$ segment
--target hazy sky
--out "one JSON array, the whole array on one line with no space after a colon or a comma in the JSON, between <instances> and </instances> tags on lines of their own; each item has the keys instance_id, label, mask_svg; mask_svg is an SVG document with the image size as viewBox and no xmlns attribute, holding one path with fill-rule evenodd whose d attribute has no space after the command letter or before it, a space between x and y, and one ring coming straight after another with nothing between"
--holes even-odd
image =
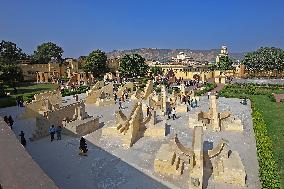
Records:
<instances>
[{"instance_id":1,"label":"hazy sky","mask_svg":"<svg viewBox=\"0 0 284 189\"><path fill-rule=\"evenodd\" d=\"M231 52L241 52L254 50L262 46L272 46L284 48L284 0L138 0L33 0L0 0L0 40L6 40L13 41L27 53L32 53L40 43L51 41L64 48L64 57L77 57L81 55L86 55L91 51L98 48L107 51L145 47L158 48L179 48L206 49L219 48L222 44L226 44Z\"/></svg>"}]
</instances>

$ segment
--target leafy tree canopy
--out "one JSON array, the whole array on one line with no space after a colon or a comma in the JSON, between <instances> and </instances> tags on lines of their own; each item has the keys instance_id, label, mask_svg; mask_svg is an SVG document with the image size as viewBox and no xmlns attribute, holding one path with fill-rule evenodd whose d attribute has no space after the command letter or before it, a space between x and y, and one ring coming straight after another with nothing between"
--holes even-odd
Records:
<instances>
[{"instance_id":1,"label":"leafy tree canopy","mask_svg":"<svg viewBox=\"0 0 284 189\"><path fill-rule=\"evenodd\" d=\"M283 71L284 69L284 52L282 49L273 47L262 47L256 51L252 52L246 54L244 59L242 62L246 67L249 71Z\"/></svg>"},{"instance_id":2,"label":"leafy tree canopy","mask_svg":"<svg viewBox=\"0 0 284 189\"><path fill-rule=\"evenodd\" d=\"M64 52L62 48L51 42L47 42L49 43L44 43L38 46L36 51L34 53L33 58L39 62L37 63L47 63L53 60L61 62L62 60L62 56L63 52Z\"/></svg>"},{"instance_id":3,"label":"leafy tree canopy","mask_svg":"<svg viewBox=\"0 0 284 189\"><path fill-rule=\"evenodd\" d=\"M157 66L153 66L155 67L151 67L151 69L150 69L153 75L155 76L160 74L161 75L163 73L161 68Z\"/></svg>"},{"instance_id":4,"label":"leafy tree canopy","mask_svg":"<svg viewBox=\"0 0 284 189\"><path fill-rule=\"evenodd\" d=\"M219 56L219 61L216 66L217 66L217 69L222 70L228 70L232 69L233 61L227 56L221 56L220 58Z\"/></svg>"},{"instance_id":5,"label":"leafy tree canopy","mask_svg":"<svg viewBox=\"0 0 284 189\"><path fill-rule=\"evenodd\" d=\"M20 69L18 65L18 60L24 59L27 57L26 56L18 46L14 43L8 41L4 41L2 40L0 44L0 80L6 82L4 83L9 83L13 82L18 81L21 79L22 79L22 74Z\"/></svg>"},{"instance_id":6,"label":"leafy tree canopy","mask_svg":"<svg viewBox=\"0 0 284 189\"><path fill-rule=\"evenodd\" d=\"M149 67L145 62L145 59L141 56L138 54L134 54L128 55L130 54L125 54L120 60L120 65L119 70L122 74L122 75L131 77L140 76L144 76L147 74Z\"/></svg>"},{"instance_id":7,"label":"leafy tree canopy","mask_svg":"<svg viewBox=\"0 0 284 189\"><path fill-rule=\"evenodd\" d=\"M7 41L2 40L0 44L0 63L3 64L14 64L18 63L18 60L25 59L26 57L26 56L22 51L15 43Z\"/></svg>"},{"instance_id":8,"label":"leafy tree canopy","mask_svg":"<svg viewBox=\"0 0 284 189\"><path fill-rule=\"evenodd\" d=\"M102 51L98 49L98 50L91 52L85 59L86 63L84 64L83 68L85 72L92 72L94 76L99 76L105 73L109 70L107 64L107 57L105 53L105 52Z\"/></svg>"}]
</instances>

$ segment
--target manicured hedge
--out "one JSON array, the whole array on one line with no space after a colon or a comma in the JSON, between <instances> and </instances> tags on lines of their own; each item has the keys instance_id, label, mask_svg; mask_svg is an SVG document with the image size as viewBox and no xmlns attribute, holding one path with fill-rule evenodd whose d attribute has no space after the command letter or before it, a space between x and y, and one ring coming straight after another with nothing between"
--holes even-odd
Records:
<instances>
[{"instance_id":1,"label":"manicured hedge","mask_svg":"<svg viewBox=\"0 0 284 189\"><path fill-rule=\"evenodd\" d=\"M87 86L81 86L77 88L75 88L72 92L71 89L65 89L61 90L62 97L73 95L78 94L84 93L89 90L89 87Z\"/></svg>"},{"instance_id":2,"label":"manicured hedge","mask_svg":"<svg viewBox=\"0 0 284 189\"><path fill-rule=\"evenodd\" d=\"M277 93L283 93L283 85L269 84L271 85L255 84L230 84L232 85L227 85L220 91L218 95L221 96L228 98L250 98L251 95L266 95L270 98L272 102L275 102L276 101L274 95L273 97L272 92Z\"/></svg>"},{"instance_id":3,"label":"manicured hedge","mask_svg":"<svg viewBox=\"0 0 284 189\"><path fill-rule=\"evenodd\" d=\"M259 111L254 108L253 109L253 126L255 134L256 141L257 153L259 165L259 169L260 179L262 186L262 188L269 189L280 189L280 176L279 171L277 167L276 161L275 161L272 149L272 142L270 138L267 133L267 127L262 115Z\"/></svg>"}]
</instances>

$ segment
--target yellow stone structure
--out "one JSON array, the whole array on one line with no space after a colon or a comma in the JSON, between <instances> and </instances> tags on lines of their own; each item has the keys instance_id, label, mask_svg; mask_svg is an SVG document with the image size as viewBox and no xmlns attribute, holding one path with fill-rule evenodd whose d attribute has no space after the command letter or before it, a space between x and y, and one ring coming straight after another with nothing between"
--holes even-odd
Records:
<instances>
[{"instance_id":1,"label":"yellow stone structure","mask_svg":"<svg viewBox=\"0 0 284 189\"><path fill-rule=\"evenodd\" d=\"M129 92L129 96L131 96L132 91L133 93L134 87L134 83L132 82L126 82L126 83L120 86L116 94L117 94L118 97L121 97L123 95L125 91L128 91Z\"/></svg>"},{"instance_id":2,"label":"yellow stone structure","mask_svg":"<svg viewBox=\"0 0 284 189\"><path fill-rule=\"evenodd\" d=\"M227 153L224 153L216 158L216 159L213 163L213 179L214 181L224 183L236 185L240 187L245 187L246 183L246 173L240 157L238 152L237 151L233 151L229 153L227 152L229 151L224 151Z\"/></svg>"},{"instance_id":3,"label":"yellow stone structure","mask_svg":"<svg viewBox=\"0 0 284 189\"><path fill-rule=\"evenodd\" d=\"M217 76L218 72L210 71L208 68L208 66L199 65L193 66L189 65L177 64L154 64L156 65L152 65L152 67L157 67L161 68L164 75L168 73L172 69L174 73L176 78L179 79L179 78L188 79L192 80L197 77L201 80L199 81L206 81L206 80L214 77Z\"/></svg>"},{"instance_id":4,"label":"yellow stone structure","mask_svg":"<svg viewBox=\"0 0 284 189\"><path fill-rule=\"evenodd\" d=\"M145 100L153 93L153 81L152 80L148 80L146 85L144 95L143 93L142 99Z\"/></svg>"},{"instance_id":5,"label":"yellow stone structure","mask_svg":"<svg viewBox=\"0 0 284 189\"><path fill-rule=\"evenodd\" d=\"M56 90L52 91L49 91L37 94L34 95L34 100L33 100L30 102L25 102L24 104L25 108L25 112L20 116L23 118L27 118L36 116L38 113L50 110L53 110L58 108L62 106L62 96L60 91Z\"/></svg>"},{"instance_id":6,"label":"yellow stone structure","mask_svg":"<svg viewBox=\"0 0 284 189\"><path fill-rule=\"evenodd\" d=\"M226 82L226 76L224 75L220 75L222 76L218 76L214 78L214 82L217 84L220 83L221 84L225 84Z\"/></svg>"},{"instance_id":7,"label":"yellow stone structure","mask_svg":"<svg viewBox=\"0 0 284 189\"><path fill-rule=\"evenodd\" d=\"M142 104L141 102L136 102L129 116L130 117L127 117L123 114L121 110L120 110L115 113L116 115L116 121L115 126L104 127L102 130L102 135L108 137L112 136L113 137L117 136L122 139L123 145L123 147L128 148L133 146L138 140L144 136L150 136L159 137L165 136L165 125L161 124L160 128L159 125L155 124L155 113L153 114L154 116L152 117L152 113L147 117L145 118L143 117Z\"/></svg>"},{"instance_id":8,"label":"yellow stone structure","mask_svg":"<svg viewBox=\"0 0 284 189\"><path fill-rule=\"evenodd\" d=\"M91 82L95 79L91 73L86 73L80 68L82 67L81 62L71 58L69 59L65 59L62 63L56 62L50 62L46 64L35 64L30 61L21 61L19 65L22 71L24 79L24 81L35 81L39 83L46 83L48 82L57 83L58 81L61 77L69 78L69 85L81 82Z\"/></svg>"},{"instance_id":9,"label":"yellow stone structure","mask_svg":"<svg viewBox=\"0 0 284 189\"><path fill-rule=\"evenodd\" d=\"M234 152L227 157L224 156L224 154L230 154L226 147L227 146L225 140L222 139L217 146L211 150L205 152L203 148L203 126L195 126L193 131L192 148L190 148L183 146L176 135L174 141L169 142L171 143L162 144L156 155L154 162L154 170L160 174L178 176L184 173L185 167L187 166L189 170L189 188L198 189L203 189L204 168L207 161L214 161L213 166L213 172L214 178L217 182L221 182L231 184L237 184L243 187L245 183L245 179L246 174L240 158L237 152ZM225 175L228 174L228 177Z\"/></svg>"},{"instance_id":10,"label":"yellow stone structure","mask_svg":"<svg viewBox=\"0 0 284 189\"><path fill-rule=\"evenodd\" d=\"M84 101L80 101L75 103L60 107L53 110L49 110L40 112L36 115L36 130L32 138L33 140L41 138L48 135L48 128L52 125L57 126L61 126L63 129L63 133L66 134L76 135L81 136L90 133L99 128L99 118L90 116L86 113Z\"/></svg>"},{"instance_id":11,"label":"yellow stone structure","mask_svg":"<svg viewBox=\"0 0 284 189\"><path fill-rule=\"evenodd\" d=\"M199 113L195 114L189 116L189 127L193 128L196 125L201 126L205 129L211 129L214 131L221 131L221 129L225 131L243 131L243 125L241 121L241 120L234 116L229 112L218 112L217 107L217 100L215 95L211 95L213 96L210 96L210 103L209 112L205 112L201 111Z\"/></svg>"},{"instance_id":12,"label":"yellow stone structure","mask_svg":"<svg viewBox=\"0 0 284 189\"><path fill-rule=\"evenodd\" d=\"M86 95L87 95L85 99L87 105L88 104L95 104L99 106L102 105L114 104L115 103L112 96L113 96L113 83L110 83L104 86L104 82L103 81L99 81L88 91L87 91Z\"/></svg>"}]
</instances>

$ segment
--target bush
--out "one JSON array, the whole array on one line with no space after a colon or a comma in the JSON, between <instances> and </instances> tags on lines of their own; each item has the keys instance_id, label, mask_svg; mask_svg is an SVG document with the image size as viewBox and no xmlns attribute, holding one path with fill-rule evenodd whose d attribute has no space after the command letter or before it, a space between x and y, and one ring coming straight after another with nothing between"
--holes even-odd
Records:
<instances>
[{"instance_id":1,"label":"bush","mask_svg":"<svg viewBox=\"0 0 284 189\"><path fill-rule=\"evenodd\" d=\"M68 89L65 89L61 90L62 97L73 95L78 94L84 93L89 90L89 87L87 86L81 86L77 88L76 88L72 91Z\"/></svg>"},{"instance_id":2,"label":"bush","mask_svg":"<svg viewBox=\"0 0 284 189\"><path fill-rule=\"evenodd\" d=\"M16 104L16 100L15 96L8 96L6 97L0 98L0 108L8 107L13 106L17 105Z\"/></svg>"},{"instance_id":3,"label":"bush","mask_svg":"<svg viewBox=\"0 0 284 189\"><path fill-rule=\"evenodd\" d=\"M3 85L2 87L0 83L0 97L6 97L5 91L3 87Z\"/></svg>"},{"instance_id":4,"label":"bush","mask_svg":"<svg viewBox=\"0 0 284 189\"><path fill-rule=\"evenodd\" d=\"M142 81L143 84L147 84L147 83L149 79L150 78L143 78Z\"/></svg>"},{"instance_id":5,"label":"bush","mask_svg":"<svg viewBox=\"0 0 284 189\"><path fill-rule=\"evenodd\" d=\"M252 95L267 95L272 102L275 102L276 100L274 96L273 97L272 92L276 91L277 94L281 88L282 90L283 85L271 84L230 84L232 85L227 85L220 91L219 96L220 96L228 98L249 98L251 94Z\"/></svg>"},{"instance_id":6,"label":"bush","mask_svg":"<svg viewBox=\"0 0 284 189\"><path fill-rule=\"evenodd\" d=\"M262 115L259 111L254 108L253 109L253 126L255 134L256 141L257 153L259 165L259 169L260 179L262 186L262 188L271 189L276 189L280 188L280 174L275 160L274 157L272 149L272 142L270 138L267 133L267 127Z\"/></svg>"},{"instance_id":7,"label":"bush","mask_svg":"<svg viewBox=\"0 0 284 189\"><path fill-rule=\"evenodd\" d=\"M276 100L275 96L271 93L269 94L268 95L269 99L273 102L276 102Z\"/></svg>"}]
</instances>

